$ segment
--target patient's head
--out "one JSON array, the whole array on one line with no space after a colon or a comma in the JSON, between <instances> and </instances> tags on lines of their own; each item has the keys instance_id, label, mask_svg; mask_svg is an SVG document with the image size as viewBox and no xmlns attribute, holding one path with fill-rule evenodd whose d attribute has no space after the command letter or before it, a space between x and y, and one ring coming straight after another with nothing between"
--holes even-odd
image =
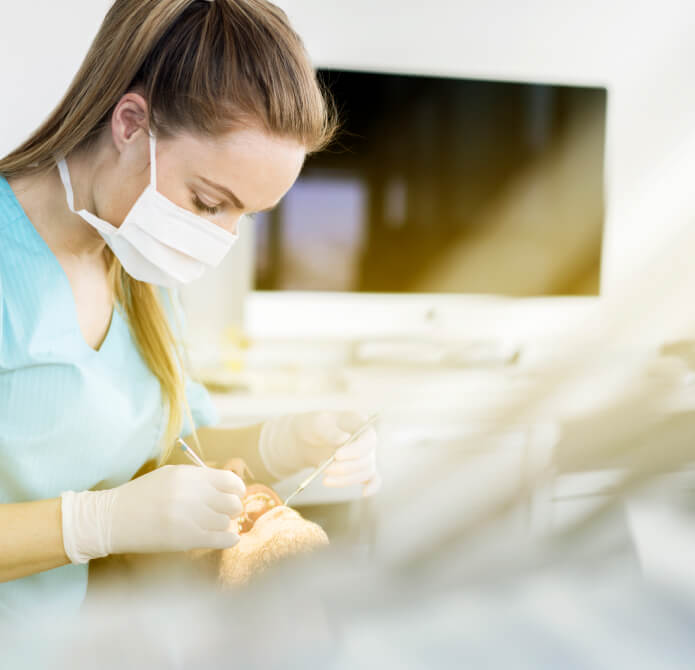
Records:
<instances>
[{"instance_id":1,"label":"patient's head","mask_svg":"<svg viewBox=\"0 0 695 670\"><path fill-rule=\"evenodd\" d=\"M253 576L262 572L271 565L283 558L293 555L310 551L320 546L328 545L328 538L320 526L301 517L299 513L292 509L283 505L277 505L258 516L250 529L241 533L239 543L231 548L222 550L218 576L220 583L225 586L232 586L245 583ZM238 524L235 519L231 524Z\"/></svg>"}]
</instances>

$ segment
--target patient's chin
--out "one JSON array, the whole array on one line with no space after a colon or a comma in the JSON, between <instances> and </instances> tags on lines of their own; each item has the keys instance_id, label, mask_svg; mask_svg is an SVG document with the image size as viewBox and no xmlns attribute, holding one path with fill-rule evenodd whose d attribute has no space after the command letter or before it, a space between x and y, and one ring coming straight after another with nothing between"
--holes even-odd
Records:
<instances>
[{"instance_id":1,"label":"patient's chin","mask_svg":"<svg viewBox=\"0 0 695 670\"><path fill-rule=\"evenodd\" d=\"M249 531L241 534L239 543L231 548L222 550L219 568L218 579L221 584L228 587L244 584L280 560L293 555L306 553L328 544L328 537L320 526L301 517L299 513L288 507L281 505L272 508L259 517Z\"/></svg>"},{"instance_id":2,"label":"patient's chin","mask_svg":"<svg viewBox=\"0 0 695 670\"><path fill-rule=\"evenodd\" d=\"M275 521L280 520L287 522L299 521L306 524L306 522L297 511L287 506L280 505L266 512L259 518L258 518L254 527L263 528Z\"/></svg>"}]
</instances>

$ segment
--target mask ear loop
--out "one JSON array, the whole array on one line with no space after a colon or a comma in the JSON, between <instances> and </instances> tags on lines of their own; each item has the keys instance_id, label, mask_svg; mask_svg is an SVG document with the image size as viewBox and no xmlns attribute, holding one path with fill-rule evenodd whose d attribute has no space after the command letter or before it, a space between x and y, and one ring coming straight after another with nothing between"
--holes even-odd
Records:
<instances>
[{"instance_id":1,"label":"mask ear loop","mask_svg":"<svg viewBox=\"0 0 695 670\"><path fill-rule=\"evenodd\" d=\"M68 167L65 159L62 157L56 158L56 162L63 185L65 190L67 203L69 208L72 212L75 212L74 205L74 195L72 186Z\"/></svg>"},{"instance_id":2,"label":"mask ear loop","mask_svg":"<svg viewBox=\"0 0 695 670\"><path fill-rule=\"evenodd\" d=\"M155 192L157 189L156 164L156 139L154 135L150 131L149 135L150 157L150 182Z\"/></svg>"}]
</instances>

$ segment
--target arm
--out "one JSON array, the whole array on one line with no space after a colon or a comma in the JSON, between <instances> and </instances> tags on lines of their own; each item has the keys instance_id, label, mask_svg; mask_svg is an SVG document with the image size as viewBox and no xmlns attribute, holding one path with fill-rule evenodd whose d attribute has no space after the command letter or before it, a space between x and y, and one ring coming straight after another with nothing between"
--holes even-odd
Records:
<instances>
[{"instance_id":1,"label":"arm","mask_svg":"<svg viewBox=\"0 0 695 670\"><path fill-rule=\"evenodd\" d=\"M23 503L0 504L0 571L0 582L8 581L65 565L70 562L65 552L62 534L61 503L59 498Z\"/></svg>"},{"instance_id":2,"label":"arm","mask_svg":"<svg viewBox=\"0 0 695 670\"><path fill-rule=\"evenodd\" d=\"M277 481L266 469L261 459L258 448L262 423L238 428L205 427L198 430L197 434L202 448L202 456L206 463L214 467L223 467L230 458L242 458L246 463L257 481L267 484L271 484ZM171 455L167 461L168 464L190 464L189 458L178 448L173 450ZM190 447L195 449L195 442L191 436L183 438Z\"/></svg>"}]
</instances>

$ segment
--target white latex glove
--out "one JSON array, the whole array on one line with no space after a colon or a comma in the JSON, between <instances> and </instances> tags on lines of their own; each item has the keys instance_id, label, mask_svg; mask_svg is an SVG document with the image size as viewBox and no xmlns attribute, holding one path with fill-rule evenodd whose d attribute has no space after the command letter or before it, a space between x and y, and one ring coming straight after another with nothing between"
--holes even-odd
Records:
<instances>
[{"instance_id":1,"label":"white latex glove","mask_svg":"<svg viewBox=\"0 0 695 670\"><path fill-rule=\"evenodd\" d=\"M323 482L325 486L341 487L360 483L364 484L363 492L365 496L375 493L381 485L381 478L377 470L376 451L378 440L376 431L372 426L354 442L347 446L341 447L369 418L365 413L347 412L313 412L285 416L269 420L262 427L259 445L259 452L267 470L278 479L284 479L307 467L316 467L335 453L336 461L325 470Z\"/></svg>"},{"instance_id":2,"label":"white latex glove","mask_svg":"<svg viewBox=\"0 0 695 670\"><path fill-rule=\"evenodd\" d=\"M238 517L242 510L241 496L246 492L244 483L234 472L191 465L166 465L113 489L81 492L68 491L61 493L61 508L64 545L67 556L74 563L85 563L91 559L111 554L128 552L143 553L166 551L183 551L195 548L213 548L220 549L234 546L239 540L238 535L230 530L230 517Z\"/></svg>"}]
</instances>

